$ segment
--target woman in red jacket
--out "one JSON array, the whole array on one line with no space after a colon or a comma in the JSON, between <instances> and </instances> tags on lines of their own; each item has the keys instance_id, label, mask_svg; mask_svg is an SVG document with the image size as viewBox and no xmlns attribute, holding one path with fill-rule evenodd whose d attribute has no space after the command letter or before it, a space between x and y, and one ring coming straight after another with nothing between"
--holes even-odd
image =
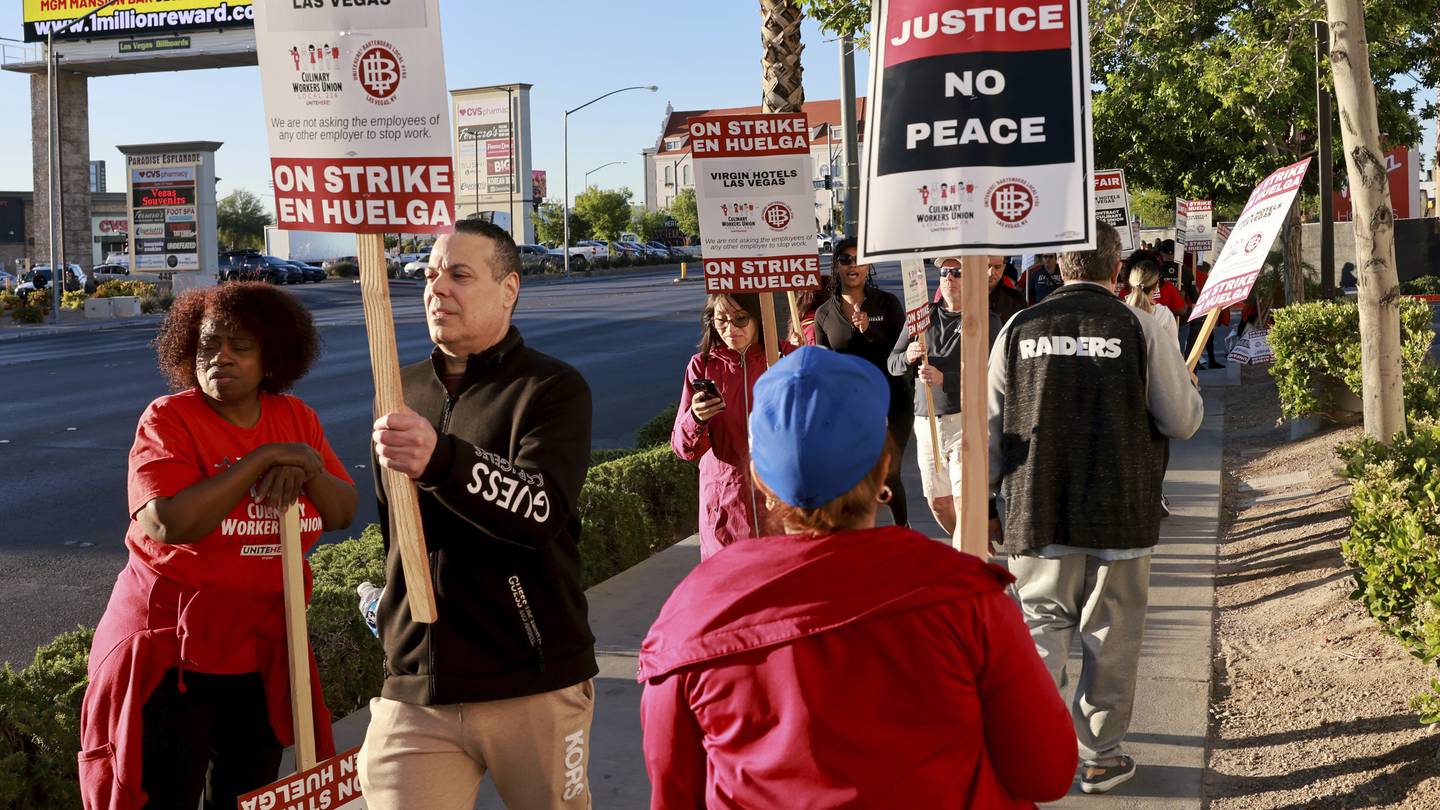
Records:
<instances>
[{"instance_id":1,"label":"woman in red jacket","mask_svg":"<svg viewBox=\"0 0 1440 810\"><path fill-rule=\"evenodd\" d=\"M761 535L767 514L749 476L749 439L746 424L750 411L751 392L756 380L767 369L758 297L752 294L736 295L710 295L702 314L702 333L698 353L690 359L684 374L680 404L672 430L671 449L682 459L700 462L699 525L702 561L736 541ZM780 351L787 352L793 347L782 342Z\"/></svg>"},{"instance_id":2,"label":"woman in red jacket","mask_svg":"<svg viewBox=\"0 0 1440 810\"><path fill-rule=\"evenodd\" d=\"M780 363L757 383L751 425L756 481L787 534L739 544L697 567L673 592L641 647L638 678L645 685L641 711L652 808L1029 808L1067 793L1077 766L1077 745L1070 714L1035 650L1018 609L1005 590L1012 579L1004 570L900 527L873 528L876 510L891 494L884 485L893 444L886 439L888 385L877 369L862 359L805 346Z\"/></svg>"},{"instance_id":3,"label":"woman in red jacket","mask_svg":"<svg viewBox=\"0 0 1440 810\"><path fill-rule=\"evenodd\" d=\"M161 369L177 393L157 399L142 413L129 460L129 562L118 578L88 655L89 683L81 710L80 783L85 810L195 810L204 793L204 808L234 808L238 796L276 780L283 746L293 740L284 631L279 526L284 510L299 501L302 544L307 551L323 531L348 527L358 501L355 487L329 445L314 411L287 392L319 355L319 340L308 311L291 295L259 282L186 292L176 300L155 341ZM333 743L312 660L317 747L321 757L333 755Z\"/></svg>"}]
</instances>

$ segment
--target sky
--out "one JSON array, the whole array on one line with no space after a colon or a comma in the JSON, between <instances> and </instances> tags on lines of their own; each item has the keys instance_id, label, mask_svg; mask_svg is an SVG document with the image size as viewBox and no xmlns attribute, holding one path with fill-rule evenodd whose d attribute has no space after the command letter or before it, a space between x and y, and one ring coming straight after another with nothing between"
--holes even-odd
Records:
<instances>
[{"instance_id":1,"label":"sky","mask_svg":"<svg viewBox=\"0 0 1440 810\"><path fill-rule=\"evenodd\" d=\"M678 110L754 105L760 101L761 56L758 3L754 0L532 0L500 4L478 0L440 0L447 78L451 89L518 82L531 83L533 168L547 171L553 199L561 191L563 112L611 90L630 85L659 85L658 93L635 91L615 95L576 114L571 120L570 161L572 194L581 191L584 172L615 160L625 162L594 173L592 183L607 188L628 186L643 203L643 163L639 151L656 143L668 101ZM257 67L91 78L89 87L91 159L106 161L109 189L124 189L123 161L114 144L196 140L224 141L217 157L220 197L243 187L269 202L268 148ZM27 190L32 187L28 76L0 71L0 109L11 109L14 125L0 128L0 190ZM839 43L808 20L802 29L804 80L807 98L815 101L839 96ZM21 37L21 0L0 0L0 37ZM857 86L863 95L868 85L868 53L856 53ZM1425 122L1425 154L1434 154L1434 120Z\"/></svg>"},{"instance_id":2,"label":"sky","mask_svg":"<svg viewBox=\"0 0 1440 810\"><path fill-rule=\"evenodd\" d=\"M571 195L580 192L584 172L612 161L626 161L592 174L593 184L608 188L628 186L643 203L643 148L655 146L669 101L676 110L755 105L760 103L761 60L759 3L754 0L537 0L503 3L473 0L440 0L447 85L458 88L508 83L531 83L533 168L547 171L551 197L559 199L563 160L562 113L602 94L629 85L658 85L658 92L635 91L618 94L573 115L570 122ZM124 189L123 159L114 144L199 140L224 141L217 154L218 196L242 187L269 199L268 149L258 67L91 78L89 85L91 160L106 160L108 189ZM28 190L32 187L28 76L0 71L0 109L11 109L14 125L0 128L0 190ZM810 21L802 28L804 83L809 100L839 97L839 43ZM0 37L21 37L21 0L0 0ZM857 87L868 86L868 57L857 53Z\"/></svg>"}]
</instances>

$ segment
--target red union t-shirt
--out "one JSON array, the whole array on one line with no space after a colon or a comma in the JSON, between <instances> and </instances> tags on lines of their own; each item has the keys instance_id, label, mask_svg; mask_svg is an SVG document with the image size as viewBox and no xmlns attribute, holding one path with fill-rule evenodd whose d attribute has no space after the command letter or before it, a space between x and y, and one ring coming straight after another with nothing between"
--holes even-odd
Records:
<instances>
[{"instance_id":1,"label":"red union t-shirt","mask_svg":"<svg viewBox=\"0 0 1440 810\"><path fill-rule=\"evenodd\" d=\"M261 419L249 430L232 424L213 411L198 388L154 400L142 414L129 458L128 499L131 521L125 544L138 559L163 576L196 590L214 588L258 594L282 592L280 556L280 514L253 497L253 487L209 535L193 543L165 544L151 539L133 516L154 498L171 497L188 487L224 471L257 448L268 443L304 443L314 448L322 457L326 471L344 481L353 483L326 439L314 410L294 396L261 394ZM302 493L299 503L303 547L308 553L323 532L322 518L311 500Z\"/></svg>"}]
</instances>

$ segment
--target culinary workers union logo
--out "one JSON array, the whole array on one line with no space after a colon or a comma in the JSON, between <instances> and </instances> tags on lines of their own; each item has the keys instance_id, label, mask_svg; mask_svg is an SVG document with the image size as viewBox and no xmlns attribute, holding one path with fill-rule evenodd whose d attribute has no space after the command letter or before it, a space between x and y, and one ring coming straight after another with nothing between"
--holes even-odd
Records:
<instances>
[{"instance_id":1,"label":"culinary workers union logo","mask_svg":"<svg viewBox=\"0 0 1440 810\"><path fill-rule=\"evenodd\" d=\"M364 89L370 102L383 106L392 103L399 85L406 75L404 60L393 45L381 40L374 40L359 48L352 67L353 78Z\"/></svg>"},{"instance_id":2,"label":"culinary workers union logo","mask_svg":"<svg viewBox=\"0 0 1440 810\"><path fill-rule=\"evenodd\" d=\"M1263 240L1262 234L1256 233L1249 238L1244 246L1244 253L1250 253L1256 250L1260 245Z\"/></svg>"},{"instance_id":3,"label":"culinary workers union logo","mask_svg":"<svg viewBox=\"0 0 1440 810\"><path fill-rule=\"evenodd\" d=\"M1022 225L1034 209L1037 200L1036 189L1026 181L1015 178L1007 178L990 187L986 194L986 202L1002 226L1014 228Z\"/></svg>"},{"instance_id":4,"label":"culinary workers union logo","mask_svg":"<svg viewBox=\"0 0 1440 810\"><path fill-rule=\"evenodd\" d=\"M772 229L778 231L784 230L792 220L793 214L788 206L778 201L767 206L762 213L762 220Z\"/></svg>"}]
</instances>

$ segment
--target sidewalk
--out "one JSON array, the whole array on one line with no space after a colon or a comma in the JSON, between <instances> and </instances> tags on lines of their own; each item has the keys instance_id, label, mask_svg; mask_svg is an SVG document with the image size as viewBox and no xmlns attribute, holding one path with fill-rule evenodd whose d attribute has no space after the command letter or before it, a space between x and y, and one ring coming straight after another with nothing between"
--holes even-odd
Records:
<instances>
[{"instance_id":1,"label":"sidewalk","mask_svg":"<svg viewBox=\"0 0 1440 810\"><path fill-rule=\"evenodd\" d=\"M1106 796L1084 796L1076 783L1068 797L1046 808L1144 808L1148 810L1188 810L1201 808L1201 784L1205 766L1212 651L1213 586L1220 498L1226 371L1201 372L1206 408L1205 424L1191 441L1174 444L1166 485L1173 516L1162 523L1162 538L1153 560L1150 599L1135 711L1126 747L1140 765L1135 779ZM591 625L596 634L600 673L597 679L590 782L596 808L639 810L648 807L649 787L643 764L638 708L641 690L635 679L638 646L668 595L699 560L698 537L693 537L588 590ZM937 537L939 531L925 507L913 458L905 466L915 529ZM335 725L338 751L361 744L369 711L361 709ZM488 779L481 791L477 809L498 810L502 807ZM1072 659L1072 672L1079 674L1078 641Z\"/></svg>"}]
</instances>

